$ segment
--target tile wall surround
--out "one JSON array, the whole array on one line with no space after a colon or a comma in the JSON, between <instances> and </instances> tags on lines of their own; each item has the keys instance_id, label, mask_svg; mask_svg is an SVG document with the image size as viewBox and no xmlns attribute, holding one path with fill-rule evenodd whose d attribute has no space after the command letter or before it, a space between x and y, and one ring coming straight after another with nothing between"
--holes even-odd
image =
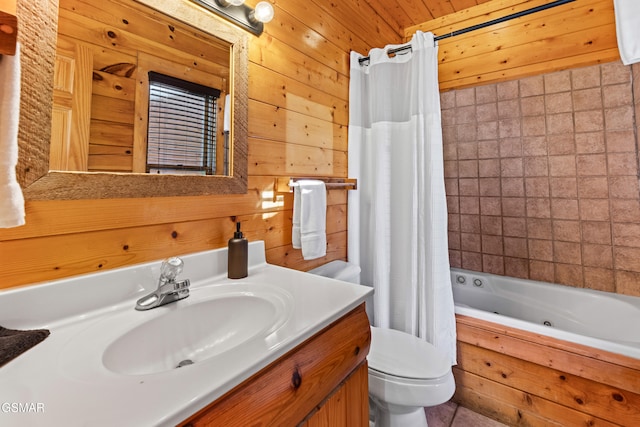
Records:
<instances>
[{"instance_id":1,"label":"tile wall surround","mask_svg":"<svg viewBox=\"0 0 640 427\"><path fill-rule=\"evenodd\" d=\"M446 189L449 218L450 261L452 266L478 271L640 296L640 190L638 176L638 126L640 115L640 64L625 67L620 61L558 72L494 84L446 92L441 94Z\"/></svg>"}]
</instances>

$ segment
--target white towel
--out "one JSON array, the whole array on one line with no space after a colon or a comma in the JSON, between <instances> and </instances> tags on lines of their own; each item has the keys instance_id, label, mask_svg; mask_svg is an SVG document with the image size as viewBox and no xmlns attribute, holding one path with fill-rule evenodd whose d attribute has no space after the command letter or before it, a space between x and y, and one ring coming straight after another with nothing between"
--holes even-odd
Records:
<instances>
[{"instance_id":1,"label":"white towel","mask_svg":"<svg viewBox=\"0 0 640 427\"><path fill-rule=\"evenodd\" d=\"M323 181L315 180L301 180L296 182L294 189L293 224L292 233L292 246L297 249L302 249L303 259L308 260L315 259L326 255L326 187Z\"/></svg>"},{"instance_id":2,"label":"white towel","mask_svg":"<svg viewBox=\"0 0 640 427\"><path fill-rule=\"evenodd\" d=\"M295 249L301 249L301 238L300 219L301 199L300 186L295 184L293 188L294 190L293 217L292 222L293 223L292 230L292 247Z\"/></svg>"},{"instance_id":3,"label":"white towel","mask_svg":"<svg viewBox=\"0 0 640 427\"><path fill-rule=\"evenodd\" d=\"M20 46L18 43L15 56L0 55L0 196L0 228L18 227L25 224L24 200L21 188L16 179L16 168L18 157L18 133L20 98Z\"/></svg>"},{"instance_id":4,"label":"white towel","mask_svg":"<svg viewBox=\"0 0 640 427\"><path fill-rule=\"evenodd\" d=\"M223 120L223 131L226 132L230 132L231 126L231 98L229 94L228 93L225 97L224 113Z\"/></svg>"},{"instance_id":5,"label":"white towel","mask_svg":"<svg viewBox=\"0 0 640 427\"><path fill-rule=\"evenodd\" d=\"M622 61L626 66L640 61L640 1L636 0L614 0L614 6L618 47Z\"/></svg>"}]
</instances>

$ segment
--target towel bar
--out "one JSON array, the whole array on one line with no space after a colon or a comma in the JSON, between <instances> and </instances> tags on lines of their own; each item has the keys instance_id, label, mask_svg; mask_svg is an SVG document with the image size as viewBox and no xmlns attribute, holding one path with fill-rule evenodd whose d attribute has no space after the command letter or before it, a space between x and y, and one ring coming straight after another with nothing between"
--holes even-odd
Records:
<instances>
[{"instance_id":1,"label":"towel bar","mask_svg":"<svg viewBox=\"0 0 640 427\"><path fill-rule=\"evenodd\" d=\"M303 180L319 180L325 182L326 189L340 189L353 190L357 189L357 179L349 178L340 178L318 177L277 177L274 181L274 193L282 193L291 192L291 187L296 186L296 181Z\"/></svg>"},{"instance_id":2,"label":"towel bar","mask_svg":"<svg viewBox=\"0 0 640 427\"><path fill-rule=\"evenodd\" d=\"M288 193L292 192L292 187L296 185L296 181L303 180L319 180L325 182L327 190L339 189L350 190L357 190L357 179L353 178L343 178L321 177L276 177L274 180L274 187L273 196L275 201L277 194Z\"/></svg>"}]
</instances>

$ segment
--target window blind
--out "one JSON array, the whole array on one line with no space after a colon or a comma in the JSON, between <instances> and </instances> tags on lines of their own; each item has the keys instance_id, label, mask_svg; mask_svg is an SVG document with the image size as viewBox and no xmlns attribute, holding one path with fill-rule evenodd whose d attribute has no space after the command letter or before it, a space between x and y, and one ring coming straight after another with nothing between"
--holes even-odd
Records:
<instances>
[{"instance_id":1,"label":"window blind","mask_svg":"<svg viewBox=\"0 0 640 427\"><path fill-rule=\"evenodd\" d=\"M211 175L216 174L216 153L217 101L220 95L220 90L154 72L149 72L149 98L147 156L147 173L170 173Z\"/></svg>"}]
</instances>

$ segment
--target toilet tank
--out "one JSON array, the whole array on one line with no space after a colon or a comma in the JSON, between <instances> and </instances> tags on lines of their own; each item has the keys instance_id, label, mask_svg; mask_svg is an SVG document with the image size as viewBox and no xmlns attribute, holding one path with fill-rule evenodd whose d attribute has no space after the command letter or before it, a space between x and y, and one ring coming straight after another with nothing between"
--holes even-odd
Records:
<instances>
[{"instance_id":1,"label":"toilet tank","mask_svg":"<svg viewBox=\"0 0 640 427\"><path fill-rule=\"evenodd\" d=\"M335 260L308 271L308 273L353 283L358 284L360 283L360 267L351 263L339 260Z\"/></svg>"},{"instance_id":2,"label":"toilet tank","mask_svg":"<svg viewBox=\"0 0 640 427\"><path fill-rule=\"evenodd\" d=\"M360 276L361 270L360 266L347 262L339 260L335 260L308 271L308 273L353 283L356 284L360 284ZM366 306L366 311L369 318L370 322L374 322L373 301L374 295L372 293L365 298Z\"/></svg>"}]
</instances>

